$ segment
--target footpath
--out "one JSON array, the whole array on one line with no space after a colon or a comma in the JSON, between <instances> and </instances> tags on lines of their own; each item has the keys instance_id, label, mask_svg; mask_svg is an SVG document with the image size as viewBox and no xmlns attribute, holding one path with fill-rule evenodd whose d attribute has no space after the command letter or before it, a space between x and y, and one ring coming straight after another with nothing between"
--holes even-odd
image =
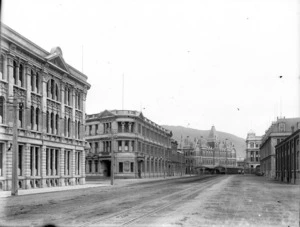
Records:
<instances>
[{"instance_id":1,"label":"footpath","mask_svg":"<svg viewBox=\"0 0 300 227\"><path fill-rule=\"evenodd\" d=\"M106 179L87 179L85 184L83 185L66 186L56 187L39 188L29 189L19 189L18 192L18 196L33 194L46 193L56 192L70 190L74 190L90 188L99 187L104 187L121 186L126 185L143 182L155 181L159 181L178 178L185 177L190 177L190 175L186 175L182 176L173 176L159 177L147 178L125 179L114 179L114 185L111 185L111 183L110 178ZM0 198L4 198L12 196L11 195L11 191L0 191Z\"/></svg>"}]
</instances>

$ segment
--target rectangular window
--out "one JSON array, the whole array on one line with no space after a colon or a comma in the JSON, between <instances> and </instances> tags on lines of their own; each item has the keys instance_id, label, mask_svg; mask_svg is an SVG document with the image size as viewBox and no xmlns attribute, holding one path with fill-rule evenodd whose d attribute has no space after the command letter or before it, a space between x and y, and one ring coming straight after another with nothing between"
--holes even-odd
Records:
<instances>
[{"instance_id":1,"label":"rectangular window","mask_svg":"<svg viewBox=\"0 0 300 227\"><path fill-rule=\"evenodd\" d=\"M125 141L125 145L124 150L127 151L129 150L129 141Z\"/></svg>"},{"instance_id":2,"label":"rectangular window","mask_svg":"<svg viewBox=\"0 0 300 227\"><path fill-rule=\"evenodd\" d=\"M95 153L98 153L99 152L98 147L98 142L95 142Z\"/></svg>"},{"instance_id":3,"label":"rectangular window","mask_svg":"<svg viewBox=\"0 0 300 227\"><path fill-rule=\"evenodd\" d=\"M118 151L122 151L122 141L118 141Z\"/></svg>"},{"instance_id":4,"label":"rectangular window","mask_svg":"<svg viewBox=\"0 0 300 227\"><path fill-rule=\"evenodd\" d=\"M92 125L89 125L89 135L92 135Z\"/></svg>"},{"instance_id":5,"label":"rectangular window","mask_svg":"<svg viewBox=\"0 0 300 227\"><path fill-rule=\"evenodd\" d=\"M96 124L95 129L95 134L98 134L98 124Z\"/></svg>"},{"instance_id":6,"label":"rectangular window","mask_svg":"<svg viewBox=\"0 0 300 227\"><path fill-rule=\"evenodd\" d=\"M40 165L39 160L39 147L35 147L35 172L36 170L35 175L38 176L39 174L39 163Z\"/></svg>"},{"instance_id":7,"label":"rectangular window","mask_svg":"<svg viewBox=\"0 0 300 227\"><path fill-rule=\"evenodd\" d=\"M123 173L123 162L119 162L119 172L122 173Z\"/></svg>"},{"instance_id":8,"label":"rectangular window","mask_svg":"<svg viewBox=\"0 0 300 227\"><path fill-rule=\"evenodd\" d=\"M130 167L131 172L134 172L134 164L135 163L131 162Z\"/></svg>"}]
</instances>

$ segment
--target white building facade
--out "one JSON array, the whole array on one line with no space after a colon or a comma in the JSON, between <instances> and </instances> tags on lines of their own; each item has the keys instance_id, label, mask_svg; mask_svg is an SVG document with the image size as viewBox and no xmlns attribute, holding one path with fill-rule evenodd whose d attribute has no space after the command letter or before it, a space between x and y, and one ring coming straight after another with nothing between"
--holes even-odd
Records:
<instances>
[{"instance_id":1,"label":"white building facade","mask_svg":"<svg viewBox=\"0 0 300 227\"><path fill-rule=\"evenodd\" d=\"M60 47L53 48L50 53L46 51L2 23L1 44L0 75L0 189L10 191L12 182L12 153L14 116L17 120L18 184L20 189L26 189L40 187L48 187L81 184L85 184L85 141L84 137L85 111L85 104L87 91L90 87L86 76L65 62ZM13 111L13 102L17 103L17 111Z\"/></svg>"}]
</instances>

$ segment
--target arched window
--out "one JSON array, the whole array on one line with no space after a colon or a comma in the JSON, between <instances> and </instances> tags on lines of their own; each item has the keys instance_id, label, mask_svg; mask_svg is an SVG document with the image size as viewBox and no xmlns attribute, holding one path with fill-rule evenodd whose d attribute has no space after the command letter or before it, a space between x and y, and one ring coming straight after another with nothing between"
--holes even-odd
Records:
<instances>
[{"instance_id":1,"label":"arched window","mask_svg":"<svg viewBox=\"0 0 300 227\"><path fill-rule=\"evenodd\" d=\"M0 99L0 124L3 124L4 122L4 97L1 96Z\"/></svg>"},{"instance_id":2,"label":"arched window","mask_svg":"<svg viewBox=\"0 0 300 227\"><path fill-rule=\"evenodd\" d=\"M47 133L49 133L50 129L49 122L50 118L49 120L50 115L49 117L49 111L47 111L46 116L46 125Z\"/></svg>"},{"instance_id":3,"label":"arched window","mask_svg":"<svg viewBox=\"0 0 300 227\"><path fill-rule=\"evenodd\" d=\"M13 63L13 76L14 84L17 85L17 75L18 77L17 72L17 64L14 60Z\"/></svg>"},{"instance_id":4,"label":"arched window","mask_svg":"<svg viewBox=\"0 0 300 227\"><path fill-rule=\"evenodd\" d=\"M35 77L36 81L35 80L36 84L35 82L36 87L36 93L39 93L39 89L40 91L39 86L39 75L37 71L36 74L36 79Z\"/></svg>"},{"instance_id":5,"label":"arched window","mask_svg":"<svg viewBox=\"0 0 300 227\"><path fill-rule=\"evenodd\" d=\"M22 87L24 87L23 73L24 69L23 71L23 66L24 65L20 64L19 69L19 80L18 85Z\"/></svg>"},{"instance_id":6,"label":"arched window","mask_svg":"<svg viewBox=\"0 0 300 227\"><path fill-rule=\"evenodd\" d=\"M37 127L36 129L38 132L39 128L39 111L40 113L39 108L36 108L36 125Z\"/></svg>"},{"instance_id":7,"label":"arched window","mask_svg":"<svg viewBox=\"0 0 300 227\"><path fill-rule=\"evenodd\" d=\"M53 79L51 79L50 82L51 86L50 91L52 100L53 99L55 99L54 96L55 95L54 90L55 86L54 85L55 83Z\"/></svg>"},{"instance_id":8,"label":"arched window","mask_svg":"<svg viewBox=\"0 0 300 227\"><path fill-rule=\"evenodd\" d=\"M30 117L31 129L34 130L34 114L35 110L34 112L34 106L31 106L31 116Z\"/></svg>"},{"instance_id":9,"label":"arched window","mask_svg":"<svg viewBox=\"0 0 300 227\"><path fill-rule=\"evenodd\" d=\"M65 85L65 95L64 99L66 99L64 101L67 106L68 104L68 89Z\"/></svg>"}]
</instances>

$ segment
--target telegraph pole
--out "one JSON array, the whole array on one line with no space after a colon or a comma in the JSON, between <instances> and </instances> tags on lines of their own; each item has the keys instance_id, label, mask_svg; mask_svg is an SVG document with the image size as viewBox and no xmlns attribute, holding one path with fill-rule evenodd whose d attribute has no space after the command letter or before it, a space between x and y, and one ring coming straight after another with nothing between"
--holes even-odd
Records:
<instances>
[{"instance_id":1,"label":"telegraph pole","mask_svg":"<svg viewBox=\"0 0 300 227\"><path fill-rule=\"evenodd\" d=\"M12 154L12 182L11 195L13 196L17 196L18 194L18 142L17 144L18 138L18 131L17 127L18 113L18 105L17 98L11 98L14 99L10 101L12 101L13 121L13 135ZM19 103L19 108L22 109L23 107L23 103Z\"/></svg>"},{"instance_id":2,"label":"telegraph pole","mask_svg":"<svg viewBox=\"0 0 300 227\"><path fill-rule=\"evenodd\" d=\"M113 137L113 132L111 129L111 185L114 185L114 167L115 163L114 156Z\"/></svg>"}]
</instances>

